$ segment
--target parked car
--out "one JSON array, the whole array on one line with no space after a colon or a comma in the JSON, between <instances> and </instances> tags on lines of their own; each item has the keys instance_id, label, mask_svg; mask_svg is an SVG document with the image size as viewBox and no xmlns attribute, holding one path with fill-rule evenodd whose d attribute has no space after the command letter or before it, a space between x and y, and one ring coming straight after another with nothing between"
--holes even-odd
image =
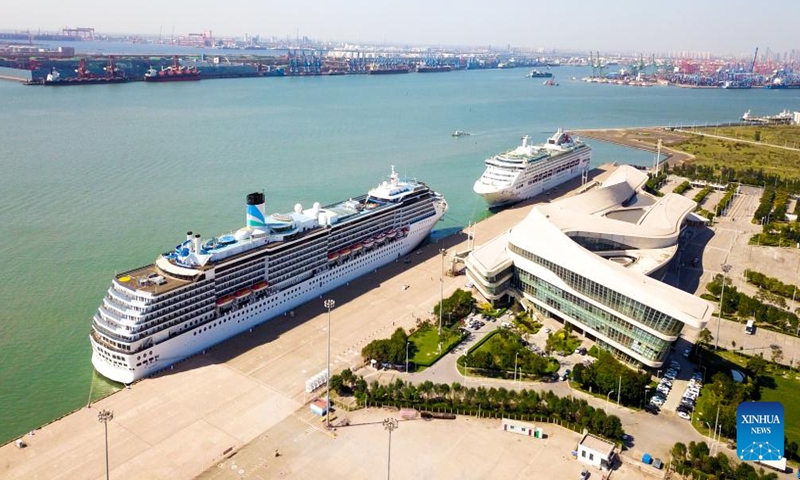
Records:
<instances>
[{"instance_id":1,"label":"parked car","mask_svg":"<svg viewBox=\"0 0 800 480\"><path fill-rule=\"evenodd\" d=\"M586 480L588 479L590 475L589 471L584 469L580 474L579 480Z\"/></svg>"},{"instance_id":2,"label":"parked car","mask_svg":"<svg viewBox=\"0 0 800 480\"><path fill-rule=\"evenodd\" d=\"M646 412L651 413L649 414L657 415L660 411L659 407L651 403L647 403L644 408Z\"/></svg>"},{"instance_id":3,"label":"parked car","mask_svg":"<svg viewBox=\"0 0 800 480\"><path fill-rule=\"evenodd\" d=\"M682 411L678 411L677 414L680 417L686 420L690 420L691 416L689 413Z\"/></svg>"}]
</instances>

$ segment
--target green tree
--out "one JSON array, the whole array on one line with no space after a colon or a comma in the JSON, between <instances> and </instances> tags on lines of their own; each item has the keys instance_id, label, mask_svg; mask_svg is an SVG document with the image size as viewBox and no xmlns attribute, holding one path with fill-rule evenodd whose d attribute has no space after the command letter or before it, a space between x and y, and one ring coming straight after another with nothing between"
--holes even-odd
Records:
<instances>
[{"instance_id":1,"label":"green tree","mask_svg":"<svg viewBox=\"0 0 800 480\"><path fill-rule=\"evenodd\" d=\"M699 343L707 345L711 344L714 338L708 328L705 328L701 330L701 331L698 338Z\"/></svg>"},{"instance_id":2,"label":"green tree","mask_svg":"<svg viewBox=\"0 0 800 480\"><path fill-rule=\"evenodd\" d=\"M687 448L685 444L681 442L677 442L673 447L671 451L672 456L675 461L682 465L686 460L687 452L688 452Z\"/></svg>"},{"instance_id":3,"label":"green tree","mask_svg":"<svg viewBox=\"0 0 800 480\"><path fill-rule=\"evenodd\" d=\"M768 363L761 355L757 355L749 358L746 364L747 369L751 372L756 379L765 373L767 369Z\"/></svg>"}]
</instances>

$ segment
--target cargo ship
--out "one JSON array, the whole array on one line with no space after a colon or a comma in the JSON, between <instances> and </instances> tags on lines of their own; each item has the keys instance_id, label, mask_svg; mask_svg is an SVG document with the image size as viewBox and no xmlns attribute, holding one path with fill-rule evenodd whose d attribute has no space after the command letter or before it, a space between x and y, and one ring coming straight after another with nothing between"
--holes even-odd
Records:
<instances>
[{"instance_id":1,"label":"cargo ship","mask_svg":"<svg viewBox=\"0 0 800 480\"><path fill-rule=\"evenodd\" d=\"M114 63L113 57L109 57L108 67L104 67L105 75L103 76L96 75L89 72L85 59L80 60L78 68L76 70L77 77L62 77L55 67L52 67L50 71L41 83L46 86L65 86L88 85L114 84L125 83L129 81L128 77L120 74Z\"/></svg>"},{"instance_id":2,"label":"cargo ship","mask_svg":"<svg viewBox=\"0 0 800 480\"><path fill-rule=\"evenodd\" d=\"M297 307L409 253L426 239L448 207L445 199L422 182L400 179L392 166L390 176L366 194L323 207L318 202L306 210L298 203L290 213L266 215L264 193L248 194L244 227L230 233L205 239L190 231L175 247L159 255L154 263L115 276L92 321L90 336L94 369L106 378L126 384L168 367L194 354L292 310Z\"/></svg>"},{"instance_id":3,"label":"cargo ship","mask_svg":"<svg viewBox=\"0 0 800 480\"><path fill-rule=\"evenodd\" d=\"M406 74L410 72L410 68L405 65L390 65L380 66L374 65L369 69L368 73L372 75L393 74Z\"/></svg>"},{"instance_id":4,"label":"cargo ship","mask_svg":"<svg viewBox=\"0 0 800 480\"><path fill-rule=\"evenodd\" d=\"M544 72L537 70L534 69L529 72L526 76L528 78L550 78L554 75L550 72Z\"/></svg>"},{"instance_id":5,"label":"cargo ship","mask_svg":"<svg viewBox=\"0 0 800 480\"><path fill-rule=\"evenodd\" d=\"M178 56L174 56L173 61L171 66L157 70L151 67L144 75L144 82L168 82L191 81L198 81L201 79L200 72L197 68L179 65Z\"/></svg>"},{"instance_id":6,"label":"cargo ship","mask_svg":"<svg viewBox=\"0 0 800 480\"><path fill-rule=\"evenodd\" d=\"M415 70L419 73L433 73L450 72L453 68L449 65L419 65Z\"/></svg>"},{"instance_id":7,"label":"cargo ship","mask_svg":"<svg viewBox=\"0 0 800 480\"><path fill-rule=\"evenodd\" d=\"M522 145L513 150L493 156L485 161L486 170L475 183L473 188L486 202L490 208L494 208L532 198L575 177L588 170L591 157L591 147L559 128L544 144L531 145L529 136L525 135L522 140Z\"/></svg>"}]
</instances>

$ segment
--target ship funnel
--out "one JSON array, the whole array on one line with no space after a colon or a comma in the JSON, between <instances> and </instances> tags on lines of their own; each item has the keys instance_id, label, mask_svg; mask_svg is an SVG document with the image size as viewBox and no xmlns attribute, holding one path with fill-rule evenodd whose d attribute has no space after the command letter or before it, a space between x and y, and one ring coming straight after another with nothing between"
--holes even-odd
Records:
<instances>
[{"instance_id":1,"label":"ship funnel","mask_svg":"<svg viewBox=\"0 0 800 480\"><path fill-rule=\"evenodd\" d=\"M263 228L266 226L265 217L265 207L264 194L260 192L256 192L247 195L246 227Z\"/></svg>"},{"instance_id":2,"label":"ship funnel","mask_svg":"<svg viewBox=\"0 0 800 480\"><path fill-rule=\"evenodd\" d=\"M524 135L522 139L522 147L524 148L528 147L529 143L529 137L528 135Z\"/></svg>"},{"instance_id":3,"label":"ship funnel","mask_svg":"<svg viewBox=\"0 0 800 480\"><path fill-rule=\"evenodd\" d=\"M193 233L192 231L188 231L186 234L186 239L187 241L191 241L193 237Z\"/></svg>"},{"instance_id":4,"label":"ship funnel","mask_svg":"<svg viewBox=\"0 0 800 480\"><path fill-rule=\"evenodd\" d=\"M192 245L192 250L196 253L200 253L201 235L197 233L194 237Z\"/></svg>"}]
</instances>

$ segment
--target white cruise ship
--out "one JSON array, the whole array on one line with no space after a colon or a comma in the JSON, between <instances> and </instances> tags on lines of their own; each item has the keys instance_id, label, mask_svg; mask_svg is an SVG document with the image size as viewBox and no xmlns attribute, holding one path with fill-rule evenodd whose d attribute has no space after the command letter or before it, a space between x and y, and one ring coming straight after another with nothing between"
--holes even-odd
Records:
<instances>
[{"instance_id":1,"label":"white cruise ship","mask_svg":"<svg viewBox=\"0 0 800 480\"><path fill-rule=\"evenodd\" d=\"M482 196L490 208L521 201L535 196L579 175L588 170L591 157L591 148L568 133L560 129L543 144L531 145L529 136L523 136L522 145L513 150L489 158L485 162L487 168L480 178L476 181L473 188L476 193Z\"/></svg>"},{"instance_id":2,"label":"white cruise ship","mask_svg":"<svg viewBox=\"0 0 800 480\"><path fill-rule=\"evenodd\" d=\"M99 374L117 382L129 383L167 367L185 358L294 308L408 253L424 240L448 208L445 199L422 182L400 180L393 167L390 178L360 197L323 207L316 203L308 210L297 204L292 213L265 215L263 192L247 195L246 226L233 233L207 239L191 232L172 250L160 255L154 264L116 275L93 320L90 338L93 351L92 362Z\"/></svg>"}]
</instances>

